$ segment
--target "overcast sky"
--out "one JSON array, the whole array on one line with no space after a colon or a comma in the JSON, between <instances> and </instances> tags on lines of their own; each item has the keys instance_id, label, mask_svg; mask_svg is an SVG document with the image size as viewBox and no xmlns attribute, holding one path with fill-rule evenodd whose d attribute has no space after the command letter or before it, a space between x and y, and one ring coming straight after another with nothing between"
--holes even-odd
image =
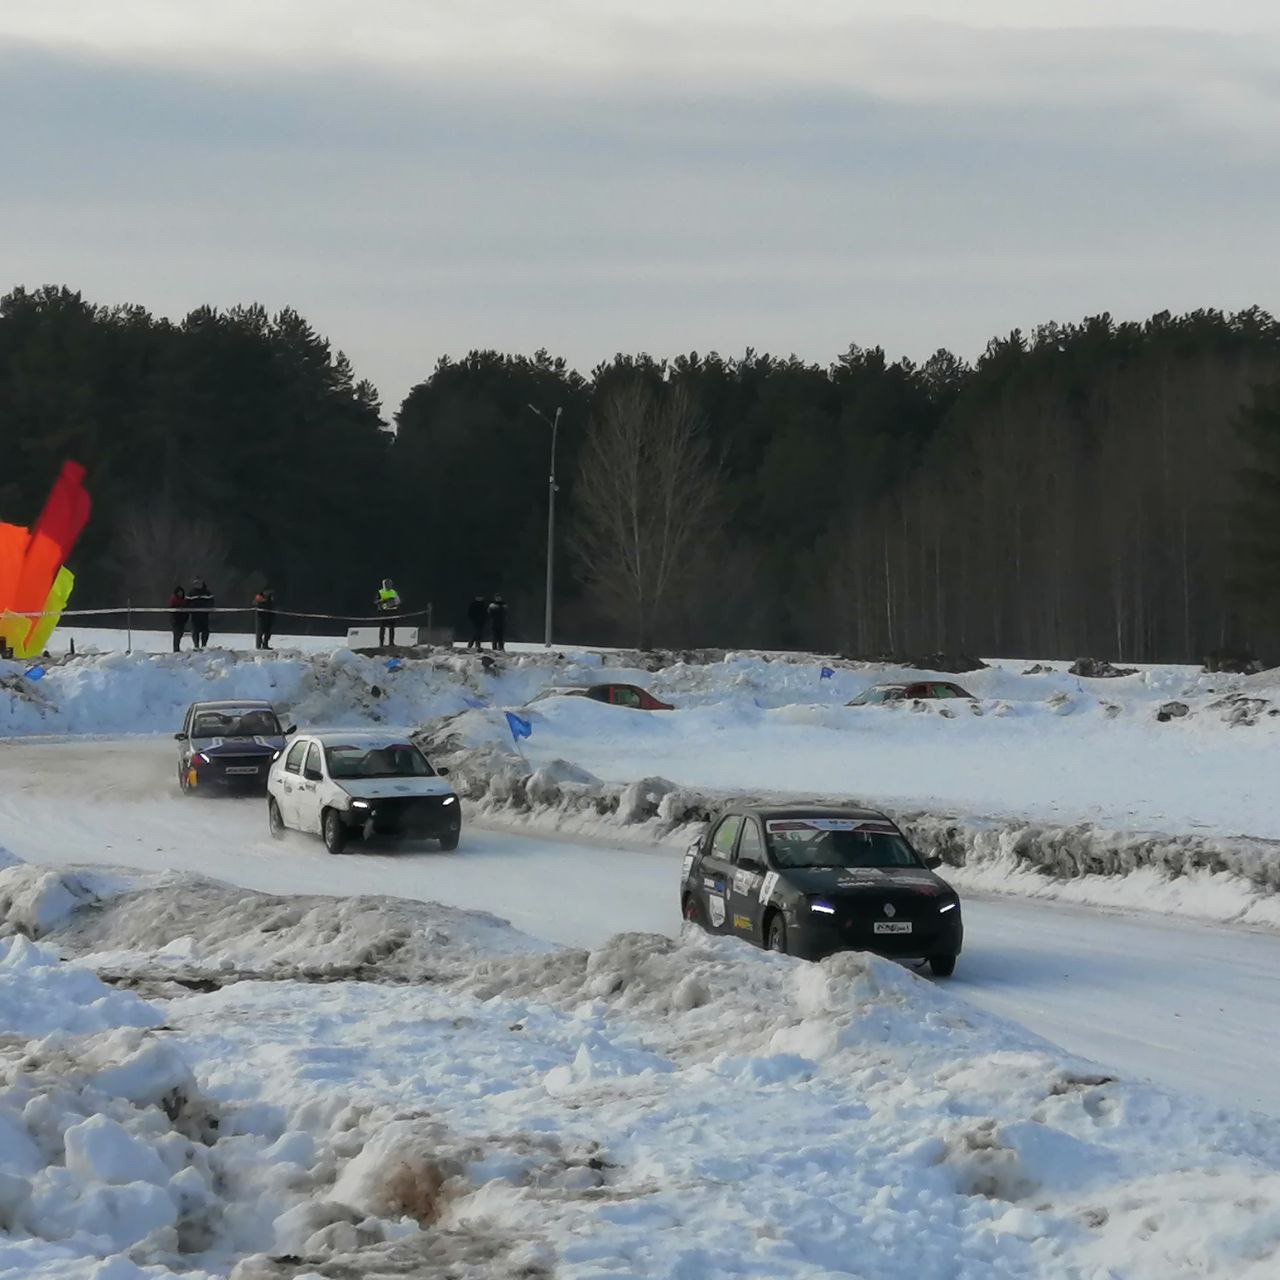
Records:
<instances>
[{"instance_id":1,"label":"overcast sky","mask_svg":"<svg viewBox=\"0 0 1280 1280\"><path fill-rule=\"evenodd\" d=\"M994 333L1108 310L1125 319L1200 306L1280 308L1280 5L1273 0L839 0L217 0L15 0L0 7L0 288L66 282L97 302L136 302L175 319L201 303L295 305L380 388L387 417L439 356L481 347L527 352L544 345L584 371L616 351L765 350L827 362L854 342L921 359L943 344L971 358Z\"/></svg>"}]
</instances>

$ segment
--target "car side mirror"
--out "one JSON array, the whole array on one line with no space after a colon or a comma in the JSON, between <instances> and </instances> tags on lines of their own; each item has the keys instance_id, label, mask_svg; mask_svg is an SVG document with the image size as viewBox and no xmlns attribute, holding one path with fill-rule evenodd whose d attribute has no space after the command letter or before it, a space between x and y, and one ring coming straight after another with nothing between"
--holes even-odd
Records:
<instances>
[{"instance_id":1,"label":"car side mirror","mask_svg":"<svg viewBox=\"0 0 1280 1280\"><path fill-rule=\"evenodd\" d=\"M179 732L174 734L175 740L181 741L185 741L188 739L188 735L184 732Z\"/></svg>"},{"instance_id":2,"label":"car side mirror","mask_svg":"<svg viewBox=\"0 0 1280 1280\"><path fill-rule=\"evenodd\" d=\"M323 774L318 770L312 769L306 769L304 772L305 779L309 781L323 781Z\"/></svg>"},{"instance_id":3,"label":"car side mirror","mask_svg":"<svg viewBox=\"0 0 1280 1280\"><path fill-rule=\"evenodd\" d=\"M939 857L935 856L925 857L925 864L928 869L935 870L943 865L943 860Z\"/></svg>"},{"instance_id":4,"label":"car side mirror","mask_svg":"<svg viewBox=\"0 0 1280 1280\"><path fill-rule=\"evenodd\" d=\"M766 871L763 863L754 859L740 859L738 865L740 869L752 872L758 873Z\"/></svg>"},{"instance_id":5,"label":"car side mirror","mask_svg":"<svg viewBox=\"0 0 1280 1280\"><path fill-rule=\"evenodd\" d=\"M297 731L296 725L291 725L283 730L283 736L287 737L293 734Z\"/></svg>"},{"instance_id":6,"label":"car side mirror","mask_svg":"<svg viewBox=\"0 0 1280 1280\"><path fill-rule=\"evenodd\" d=\"M437 776L448 776L450 772L449 767L440 767L435 770Z\"/></svg>"}]
</instances>

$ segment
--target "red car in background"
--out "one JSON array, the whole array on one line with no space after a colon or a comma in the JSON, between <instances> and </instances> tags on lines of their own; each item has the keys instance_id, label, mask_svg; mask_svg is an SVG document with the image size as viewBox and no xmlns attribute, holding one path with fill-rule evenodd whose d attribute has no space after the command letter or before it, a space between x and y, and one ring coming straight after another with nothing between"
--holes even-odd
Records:
<instances>
[{"instance_id":1,"label":"red car in background","mask_svg":"<svg viewBox=\"0 0 1280 1280\"><path fill-rule=\"evenodd\" d=\"M613 705L646 710L674 710L674 706L659 699L641 687L631 684L612 682L606 682L589 686L569 687L555 687L542 691L532 701L537 701L556 696L578 696Z\"/></svg>"}]
</instances>

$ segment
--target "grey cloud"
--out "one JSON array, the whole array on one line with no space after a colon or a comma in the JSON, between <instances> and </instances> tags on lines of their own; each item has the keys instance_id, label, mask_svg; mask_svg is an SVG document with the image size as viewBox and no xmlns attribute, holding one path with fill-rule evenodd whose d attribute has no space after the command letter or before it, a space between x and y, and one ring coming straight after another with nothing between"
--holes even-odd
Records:
<instances>
[{"instance_id":1,"label":"grey cloud","mask_svg":"<svg viewBox=\"0 0 1280 1280\"><path fill-rule=\"evenodd\" d=\"M523 92L490 84L422 83L354 68L195 75L11 48L0 59L0 112L24 125L0 139L7 282L67 281L103 301L134 300L177 315L206 301L297 305L382 386L389 408L442 354L480 345L527 350L545 344L585 368L618 349L780 349L827 360L855 340L919 356L944 343L971 355L994 331L1108 308L1136 316L1164 306L1241 305L1274 297L1278 270L1262 252L1280 182L1251 152L1181 128L1175 104L1149 99L1121 113L1106 101L917 104L831 88L669 92L620 83L609 92Z\"/></svg>"}]
</instances>

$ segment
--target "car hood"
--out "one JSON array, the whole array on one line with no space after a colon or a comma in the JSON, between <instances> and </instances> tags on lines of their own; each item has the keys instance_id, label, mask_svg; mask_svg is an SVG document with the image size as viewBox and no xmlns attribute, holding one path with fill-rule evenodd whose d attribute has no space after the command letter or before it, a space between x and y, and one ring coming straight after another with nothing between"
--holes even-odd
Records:
<instances>
[{"instance_id":1,"label":"car hood","mask_svg":"<svg viewBox=\"0 0 1280 1280\"><path fill-rule=\"evenodd\" d=\"M927 897L948 896L955 891L943 880L926 868L810 868L787 870L781 874L802 893L835 899L854 898L867 894L882 893L886 890L913 891Z\"/></svg>"},{"instance_id":2,"label":"car hood","mask_svg":"<svg viewBox=\"0 0 1280 1280\"><path fill-rule=\"evenodd\" d=\"M250 738L246 737L226 738L217 737L201 738L191 738L190 745L192 752L202 752L209 756L226 755L264 755L269 756L283 749L284 745L283 737L258 736Z\"/></svg>"},{"instance_id":3,"label":"car hood","mask_svg":"<svg viewBox=\"0 0 1280 1280\"><path fill-rule=\"evenodd\" d=\"M445 796L454 792L446 779L435 777L416 778L344 779L337 784L353 798L368 799Z\"/></svg>"}]
</instances>

